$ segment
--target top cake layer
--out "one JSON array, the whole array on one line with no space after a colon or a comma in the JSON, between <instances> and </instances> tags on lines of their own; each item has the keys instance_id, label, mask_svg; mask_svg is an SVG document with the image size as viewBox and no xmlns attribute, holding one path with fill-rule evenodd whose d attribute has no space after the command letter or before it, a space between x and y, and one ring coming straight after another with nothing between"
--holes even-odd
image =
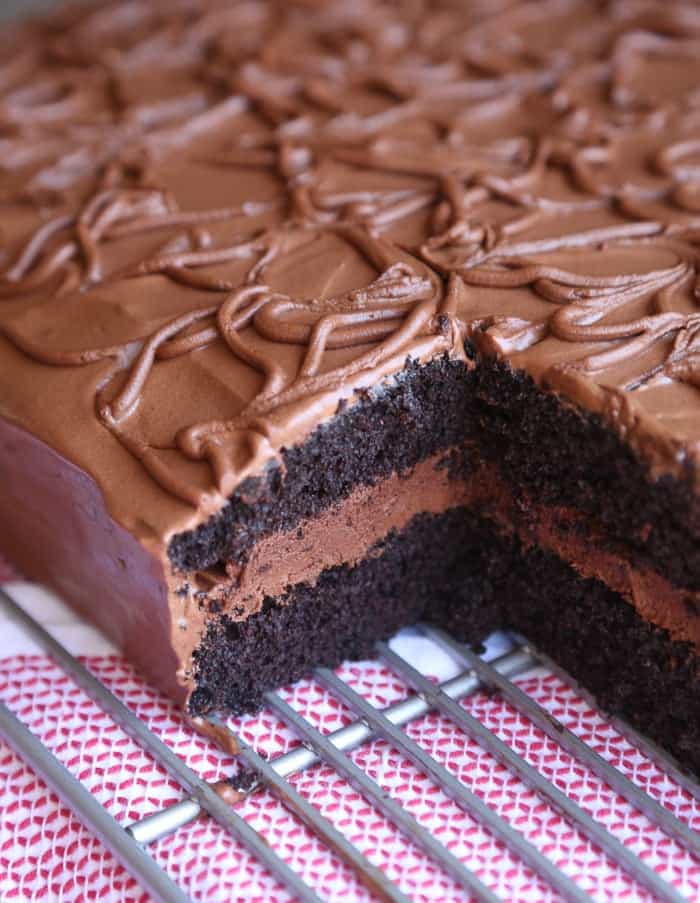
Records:
<instances>
[{"instance_id":1,"label":"top cake layer","mask_svg":"<svg viewBox=\"0 0 700 903\"><path fill-rule=\"evenodd\" d=\"M700 444L700 309L697 302L700 166L700 16L695 4L558 2L527 3L442 3L244 2L224 0L134 0L67 12L4 32L0 52L0 373L0 414L37 435L96 479L115 518L138 536L160 541L209 517L241 482L365 390L402 369L406 359L461 353L466 338L487 354L499 354L543 385L606 419L656 474L671 473L696 487Z\"/></svg>"}]
</instances>

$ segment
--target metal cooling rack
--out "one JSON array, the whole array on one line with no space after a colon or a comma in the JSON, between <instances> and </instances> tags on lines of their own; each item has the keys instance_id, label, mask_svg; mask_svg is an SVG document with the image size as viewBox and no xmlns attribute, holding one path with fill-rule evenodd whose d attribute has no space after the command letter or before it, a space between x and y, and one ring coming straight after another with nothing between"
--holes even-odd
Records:
<instances>
[{"instance_id":1,"label":"metal cooling rack","mask_svg":"<svg viewBox=\"0 0 700 903\"><path fill-rule=\"evenodd\" d=\"M659 901L677 902L686 899L613 835L461 706L458 701L484 687L491 687L563 749L600 778L674 840L700 859L700 836L625 777L509 680L541 665L591 701L567 674L521 637L514 637L514 649L489 664L442 631L426 626L420 630L446 651L465 671L437 686L383 642L376 645L377 656L415 692L413 696L379 711L329 669L317 668L313 677L358 716L355 722L324 736L274 692L266 694L266 704L300 739L304 745L267 762L222 723L212 719L213 726L236 745L244 773L237 776L239 792L245 796L265 786L332 850L348 863L371 891L385 901L406 901L406 896L286 780L289 776L322 761L333 768L463 888L472 899L494 903L500 899L469 869L345 754L376 736L384 739L433 780L446 794L501 841L565 900L581 903L592 899L532 844L402 731L400 727L432 710L440 712L511 771ZM320 898L219 794L215 786L204 781L68 651L0 587L0 602L63 671L179 782L187 797L124 828L6 706L0 703L0 735L38 773L156 901L183 903L189 899L147 852L147 844L172 833L206 812L250 851L298 900L316 903ZM617 730L699 801L700 789L670 757L619 719L612 719Z\"/></svg>"}]
</instances>

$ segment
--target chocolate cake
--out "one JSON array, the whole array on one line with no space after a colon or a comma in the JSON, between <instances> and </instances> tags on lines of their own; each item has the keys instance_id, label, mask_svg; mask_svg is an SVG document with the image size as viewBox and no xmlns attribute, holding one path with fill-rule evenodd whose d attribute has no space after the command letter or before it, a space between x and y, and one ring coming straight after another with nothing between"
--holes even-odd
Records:
<instances>
[{"instance_id":1,"label":"chocolate cake","mask_svg":"<svg viewBox=\"0 0 700 903\"><path fill-rule=\"evenodd\" d=\"M267 689L299 678L313 666L371 654L374 641L422 618L474 644L498 626L523 632L586 685L606 709L626 717L700 774L700 507L698 499L700 448L700 12L695 4L655 2L503 2L120 0L60 12L1 32L0 52L0 547L30 577L48 584L118 642L155 683L196 713L255 710Z\"/></svg>"}]
</instances>

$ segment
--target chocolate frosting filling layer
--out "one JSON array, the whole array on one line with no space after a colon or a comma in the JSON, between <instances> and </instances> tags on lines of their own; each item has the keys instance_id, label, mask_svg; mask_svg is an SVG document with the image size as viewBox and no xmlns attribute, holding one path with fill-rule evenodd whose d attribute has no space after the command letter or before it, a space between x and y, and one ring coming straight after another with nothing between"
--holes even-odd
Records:
<instances>
[{"instance_id":1,"label":"chocolate frosting filling layer","mask_svg":"<svg viewBox=\"0 0 700 903\"><path fill-rule=\"evenodd\" d=\"M267 2L232 4L223 0L142 1L69 10L5 31L0 40L0 415L36 436L94 478L114 519L143 542L159 546L219 512L234 491L373 385L401 371L407 358L463 357L464 340L530 375L538 385L603 418L645 464L651 479L670 473L696 491L700 433L700 312L698 297L700 19L693 4L558 1L518 4Z\"/></svg>"}]
</instances>

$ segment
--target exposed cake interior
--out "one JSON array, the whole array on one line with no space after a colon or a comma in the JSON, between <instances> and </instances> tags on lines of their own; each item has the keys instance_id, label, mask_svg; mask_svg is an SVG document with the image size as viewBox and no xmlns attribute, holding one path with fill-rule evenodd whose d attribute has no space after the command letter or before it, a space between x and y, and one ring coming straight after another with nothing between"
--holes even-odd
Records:
<instances>
[{"instance_id":1,"label":"exposed cake interior","mask_svg":"<svg viewBox=\"0 0 700 903\"><path fill-rule=\"evenodd\" d=\"M196 713L215 707L238 711L259 708L266 690L305 675L312 666L370 654L375 640L423 618L441 624L474 643L498 626L510 626L527 633L559 658L558 643L577 650L565 663L595 691L604 691L604 704L621 709L687 758L693 732L684 714L677 725L646 720L650 701L658 691L699 713L700 699L694 680L700 639L697 546L688 532L693 498L676 478L649 482L638 459L594 415L584 415L538 387L526 376L488 358L476 358L471 349L466 362L445 357L425 365L410 364L400 376L364 395L299 446L283 451L283 466L247 483L216 518L172 540L169 553L183 610L182 624L196 624L202 638L194 652L190 708ZM648 683L635 697L630 684L594 679L598 668L623 670L635 647L653 660Z\"/></svg>"},{"instance_id":2,"label":"exposed cake interior","mask_svg":"<svg viewBox=\"0 0 700 903\"><path fill-rule=\"evenodd\" d=\"M476 644L497 627L510 626L525 634L585 685L607 711L620 714L662 745L696 773L700 773L700 694L698 690L698 657L690 643L673 640L668 632L643 621L629 603L599 580L583 578L551 553L530 549L495 532L489 522L458 506L440 515L418 515L401 534L393 533L355 567L340 566L326 570L314 584L299 584L279 599L267 601L262 611L242 622L225 617L209 630L196 656L198 687L190 702L195 712L216 704L238 711L260 707L264 691L303 674L313 665L333 666L346 658L371 655L376 637L388 637L401 626L423 619L437 624L465 641Z\"/></svg>"}]
</instances>

